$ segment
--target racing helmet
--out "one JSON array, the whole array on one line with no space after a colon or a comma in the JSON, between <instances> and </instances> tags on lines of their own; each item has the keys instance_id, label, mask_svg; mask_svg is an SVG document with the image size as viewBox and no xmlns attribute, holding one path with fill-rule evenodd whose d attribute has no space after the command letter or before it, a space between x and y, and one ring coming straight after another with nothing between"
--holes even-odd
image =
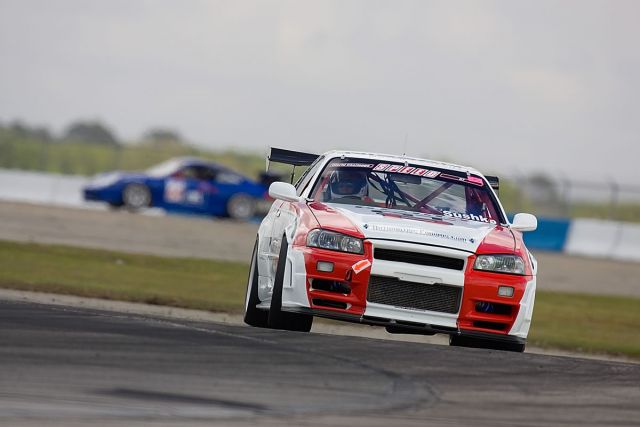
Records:
<instances>
[{"instance_id":1,"label":"racing helmet","mask_svg":"<svg viewBox=\"0 0 640 427\"><path fill-rule=\"evenodd\" d=\"M330 180L330 199L334 200L347 197L357 198L361 198L367 195L368 186L367 183L367 172L359 170L341 169L334 172L333 173Z\"/></svg>"}]
</instances>

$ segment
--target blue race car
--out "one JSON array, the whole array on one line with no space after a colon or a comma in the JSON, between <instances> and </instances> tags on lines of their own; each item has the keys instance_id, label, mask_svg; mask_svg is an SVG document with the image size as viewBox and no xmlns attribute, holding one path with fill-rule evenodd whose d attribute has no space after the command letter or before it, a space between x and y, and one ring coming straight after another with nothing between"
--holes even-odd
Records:
<instances>
[{"instance_id":1,"label":"blue race car","mask_svg":"<svg viewBox=\"0 0 640 427\"><path fill-rule=\"evenodd\" d=\"M122 207L134 211L149 207L158 207L170 212L208 215L241 219L249 219L257 213L268 210L269 201L267 190L270 181L277 178L262 175L263 183L258 183L219 164L195 158L175 158L157 165L142 173L130 172L113 172L97 175L83 190L85 200L107 202L111 207L118 208Z\"/></svg>"}]
</instances>

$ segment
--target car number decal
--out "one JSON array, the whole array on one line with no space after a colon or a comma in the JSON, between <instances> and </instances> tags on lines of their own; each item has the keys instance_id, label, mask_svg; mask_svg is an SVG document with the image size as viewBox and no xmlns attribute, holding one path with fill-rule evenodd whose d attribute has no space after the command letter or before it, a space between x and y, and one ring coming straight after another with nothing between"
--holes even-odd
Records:
<instances>
[{"instance_id":1,"label":"car number decal","mask_svg":"<svg viewBox=\"0 0 640 427\"><path fill-rule=\"evenodd\" d=\"M180 202L183 200L186 184L184 180L178 179L169 179L166 183L165 188L164 197L167 202Z\"/></svg>"}]
</instances>

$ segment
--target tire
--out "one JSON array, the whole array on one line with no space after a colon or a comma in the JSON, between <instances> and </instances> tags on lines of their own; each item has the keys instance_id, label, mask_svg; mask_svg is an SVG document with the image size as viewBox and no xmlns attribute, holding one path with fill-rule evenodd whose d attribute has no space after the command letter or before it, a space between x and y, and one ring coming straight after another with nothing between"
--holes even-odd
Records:
<instances>
[{"instance_id":1,"label":"tire","mask_svg":"<svg viewBox=\"0 0 640 427\"><path fill-rule=\"evenodd\" d=\"M127 184L122 193L123 204L128 210L135 211L151 206L151 194L149 189L146 185L137 183Z\"/></svg>"},{"instance_id":2,"label":"tire","mask_svg":"<svg viewBox=\"0 0 640 427\"><path fill-rule=\"evenodd\" d=\"M281 244L271 300L271 304L268 316L268 328L305 332L309 332L312 326L313 316L305 314L282 312L282 294L286 264L286 259L288 248L288 242L285 235L283 236Z\"/></svg>"},{"instance_id":3,"label":"tire","mask_svg":"<svg viewBox=\"0 0 640 427\"><path fill-rule=\"evenodd\" d=\"M260 302L258 295L258 247L259 241L256 237L256 242L254 246L248 279L247 282L247 288L245 298L245 307L244 322L251 326L264 328L268 326L268 311L255 308Z\"/></svg>"},{"instance_id":4,"label":"tire","mask_svg":"<svg viewBox=\"0 0 640 427\"><path fill-rule=\"evenodd\" d=\"M449 335L449 345L452 346L462 347L479 348L490 349L522 353L525 351L526 343L491 341L493 340L486 340L455 335Z\"/></svg>"},{"instance_id":5,"label":"tire","mask_svg":"<svg viewBox=\"0 0 640 427\"><path fill-rule=\"evenodd\" d=\"M255 215L256 208L256 204L255 199L245 194L235 194L228 200L226 208L228 214L230 218L237 220L247 220L251 218Z\"/></svg>"}]
</instances>

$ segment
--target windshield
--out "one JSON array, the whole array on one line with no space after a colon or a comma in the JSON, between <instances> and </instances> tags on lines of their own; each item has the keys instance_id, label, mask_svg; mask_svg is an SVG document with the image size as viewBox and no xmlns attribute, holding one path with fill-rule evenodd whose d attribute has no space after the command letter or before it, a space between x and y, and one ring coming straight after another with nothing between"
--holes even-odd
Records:
<instances>
[{"instance_id":1,"label":"windshield","mask_svg":"<svg viewBox=\"0 0 640 427\"><path fill-rule=\"evenodd\" d=\"M504 222L494 198L486 182L479 176L463 174L452 171L426 169L417 165L394 164L362 159L333 159L326 166L323 172L316 182L311 194L312 198L321 202L373 206L453 217L496 224Z\"/></svg>"},{"instance_id":2,"label":"windshield","mask_svg":"<svg viewBox=\"0 0 640 427\"><path fill-rule=\"evenodd\" d=\"M176 171L181 164L181 161L178 159L171 159L154 166L146 170L147 174L154 177L161 177L169 175Z\"/></svg>"}]
</instances>

